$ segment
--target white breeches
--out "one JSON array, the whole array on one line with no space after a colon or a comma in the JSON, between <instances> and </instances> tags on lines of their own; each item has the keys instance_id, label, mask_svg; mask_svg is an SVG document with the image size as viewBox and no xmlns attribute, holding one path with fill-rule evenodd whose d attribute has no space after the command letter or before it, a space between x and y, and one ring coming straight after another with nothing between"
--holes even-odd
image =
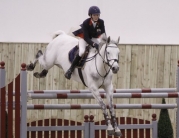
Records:
<instances>
[{"instance_id":1,"label":"white breeches","mask_svg":"<svg viewBox=\"0 0 179 138\"><path fill-rule=\"evenodd\" d=\"M86 41L82 38L79 38L79 56L81 57L84 53L87 45L88 45Z\"/></svg>"},{"instance_id":2,"label":"white breeches","mask_svg":"<svg viewBox=\"0 0 179 138\"><path fill-rule=\"evenodd\" d=\"M68 35L72 36L78 39L79 41L79 56L81 57L84 53L87 45L88 45L86 41L82 38L74 35L72 32L76 30L81 28L81 26L76 26L78 27L72 27L69 32ZM99 43L97 38L92 38L91 40L96 43Z\"/></svg>"},{"instance_id":3,"label":"white breeches","mask_svg":"<svg viewBox=\"0 0 179 138\"><path fill-rule=\"evenodd\" d=\"M84 53L86 48L87 45L88 47L88 43L83 39L84 38L78 37L79 43L79 54L80 58ZM96 43L98 44L99 43L97 38L92 38L91 40Z\"/></svg>"}]
</instances>

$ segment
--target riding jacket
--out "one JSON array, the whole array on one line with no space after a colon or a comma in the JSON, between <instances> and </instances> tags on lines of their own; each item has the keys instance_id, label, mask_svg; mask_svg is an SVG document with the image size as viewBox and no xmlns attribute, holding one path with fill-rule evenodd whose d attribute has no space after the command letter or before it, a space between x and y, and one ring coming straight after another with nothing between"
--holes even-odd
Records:
<instances>
[{"instance_id":1,"label":"riding jacket","mask_svg":"<svg viewBox=\"0 0 179 138\"><path fill-rule=\"evenodd\" d=\"M95 27L93 25L91 18L86 19L81 25L80 24L81 28L73 32L74 35L82 38L90 45L92 46L94 42L90 39L94 38L98 38L101 34L105 33L105 29L104 22L102 19L98 19L98 20Z\"/></svg>"}]
</instances>

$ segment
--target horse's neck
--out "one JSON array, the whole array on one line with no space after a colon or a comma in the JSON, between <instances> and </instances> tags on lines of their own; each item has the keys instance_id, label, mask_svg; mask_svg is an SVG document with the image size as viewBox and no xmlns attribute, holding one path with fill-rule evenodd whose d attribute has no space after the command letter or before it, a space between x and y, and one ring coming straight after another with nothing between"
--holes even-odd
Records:
<instances>
[{"instance_id":1,"label":"horse's neck","mask_svg":"<svg viewBox=\"0 0 179 138\"><path fill-rule=\"evenodd\" d=\"M105 46L103 46L100 51L100 56L99 54L97 55L96 64L98 70L101 76L102 74L102 76L106 75L106 73L110 70L109 66L105 63L102 61L105 60Z\"/></svg>"}]
</instances>

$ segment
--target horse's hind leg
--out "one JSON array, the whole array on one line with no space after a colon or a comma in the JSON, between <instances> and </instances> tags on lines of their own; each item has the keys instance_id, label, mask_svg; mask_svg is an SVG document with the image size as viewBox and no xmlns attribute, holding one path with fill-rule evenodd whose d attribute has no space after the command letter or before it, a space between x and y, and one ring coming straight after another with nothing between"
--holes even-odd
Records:
<instances>
[{"instance_id":1,"label":"horse's hind leg","mask_svg":"<svg viewBox=\"0 0 179 138\"><path fill-rule=\"evenodd\" d=\"M38 51L36 58L38 58L39 63L43 68L43 70L39 73L40 72L35 72L34 75L36 78L42 78L46 77L47 74L49 69L53 67L54 65L54 59L53 55L48 55L50 54L44 53L42 56L40 51L39 53Z\"/></svg>"},{"instance_id":2,"label":"horse's hind leg","mask_svg":"<svg viewBox=\"0 0 179 138\"><path fill-rule=\"evenodd\" d=\"M37 62L38 62L38 59L35 59L34 63L31 63L26 66L27 71L33 71L35 67Z\"/></svg>"},{"instance_id":3,"label":"horse's hind leg","mask_svg":"<svg viewBox=\"0 0 179 138\"><path fill-rule=\"evenodd\" d=\"M36 78L42 78L46 77L46 76L48 72L48 70L44 70L46 69L42 70L42 72L40 74L39 72L35 72L34 75Z\"/></svg>"},{"instance_id":4,"label":"horse's hind leg","mask_svg":"<svg viewBox=\"0 0 179 138\"><path fill-rule=\"evenodd\" d=\"M38 62L39 57L43 55L42 51L40 50L39 50L36 55L35 58L35 59L34 63L30 63L30 64L26 66L28 67L26 67L28 71L33 71L35 67L37 62ZM46 77L46 76L48 72L48 70L44 70L46 69L42 70L42 72L41 73L35 72L34 75L36 78L42 78Z\"/></svg>"},{"instance_id":5,"label":"horse's hind leg","mask_svg":"<svg viewBox=\"0 0 179 138\"><path fill-rule=\"evenodd\" d=\"M34 63L31 63L26 66L26 69L29 71L33 71L35 67L37 62L38 62L38 58L43 55L42 51L40 49L36 55Z\"/></svg>"}]
</instances>

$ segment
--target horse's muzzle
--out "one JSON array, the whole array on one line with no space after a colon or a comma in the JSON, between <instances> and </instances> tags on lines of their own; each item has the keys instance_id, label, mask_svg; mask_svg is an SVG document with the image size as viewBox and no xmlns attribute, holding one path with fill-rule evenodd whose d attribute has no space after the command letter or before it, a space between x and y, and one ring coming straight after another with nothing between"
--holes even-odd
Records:
<instances>
[{"instance_id":1,"label":"horse's muzzle","mask_svg":"<svg viewBox=\"0 0 179 138\"><path fill-rule=\"evenodd\" d=\"M119 70L119 67L112 67L112 71L115 75Z\"/></svg>"}]
</instances>

